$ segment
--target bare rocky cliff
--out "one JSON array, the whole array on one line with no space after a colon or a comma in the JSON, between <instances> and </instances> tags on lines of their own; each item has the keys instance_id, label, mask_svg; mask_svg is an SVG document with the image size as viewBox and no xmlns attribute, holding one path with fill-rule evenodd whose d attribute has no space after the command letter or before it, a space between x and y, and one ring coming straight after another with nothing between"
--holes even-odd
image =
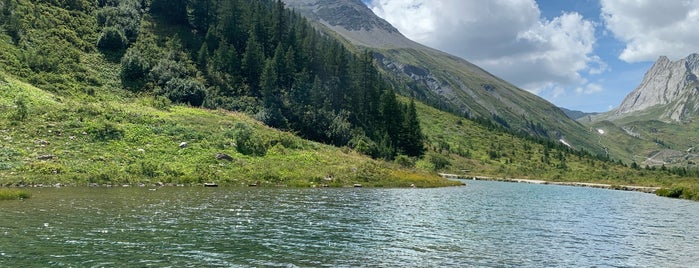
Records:
<instances>
[{"instance_id":1,"label":"bare rocky cliff","mask_svg":"<svg viewBox=\"0 0 699 268\"><path fill-rule=\"evenodd\" d=\"M682 121L693 116L699 115L699 79L699 54L692 54L685 58L675 61L671 61L666 57L661 57L646 74L641 84L627 96L620 106L610 112L610 118L622 118L644 112L653 111L651 114L657 117L652 119L667 121Z\"/></svg>"}]
</instances>

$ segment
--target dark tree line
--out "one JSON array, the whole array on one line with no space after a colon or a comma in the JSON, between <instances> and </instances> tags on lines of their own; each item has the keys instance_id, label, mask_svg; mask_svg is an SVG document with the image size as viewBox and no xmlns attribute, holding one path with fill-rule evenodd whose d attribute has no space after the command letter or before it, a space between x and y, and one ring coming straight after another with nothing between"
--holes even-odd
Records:
<instances>
[{"instance_id":1,"label":"dark tree line","mask_svg":"<svg viewBox=\"0 0 699 268\"><path fill-rule=\"evenodd\" d=\"M281 1L213 0L153 0L149 3L135 0L125 0L116 5L107 5L96 14L109 19L99 19L104 28L103 33L116 32L119 40L126 44L131 42L131 20L142 8L157 21L184 29L191 34L174 36L163 45L156 45L145 37L129 46L122 59L121 74L124 85L134 91L146 91L165 96L176 102L215 108L246 111L271 126L294 131L307 138L340 146L350 146L371 156L391 159L399 154L418 156L424 154L423 137L413 102L405 105L397 100L391 85L383 79L375 67L372 55L368 51L357 55L349 51L339 42L318 32L301 16L286 8ZM122 15L127 19L111 18Z\"/></svg>"}]
</instances>

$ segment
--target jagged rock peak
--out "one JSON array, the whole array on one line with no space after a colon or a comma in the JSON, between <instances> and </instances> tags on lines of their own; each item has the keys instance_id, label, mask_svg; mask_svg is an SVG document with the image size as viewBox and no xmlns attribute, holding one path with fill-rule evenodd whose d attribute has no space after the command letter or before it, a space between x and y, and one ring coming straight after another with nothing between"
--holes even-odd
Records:
<instances>
[{"instance_id":1,"label":"jagged rock peak","mask_svg":"<svg viewBox=\"0 0 699 268\"><path fill-rule=\"evenodd\" d=\"M699 54L694 53L685 58L675 61L671 61L668 57L662 56L657 60L650 70L646 73L642 82L635 90L628 95L618 108L613 111L615 116L622 117L653 108L658 108L662 112L660 118L653 118L663 120L680 121L690 115L699 115L699 102L697 104L699 87Z\"/></svg>"},{"instance_id":2,"label":"jagged rock peak","mask_svg":"<svg viewBox=\"0 0 699 268\"><path fill-rule=\"evenodd\" d=\"M360 0L283 0L289 7L297 10L305 15L321 19L331 26L340 26L348 30L357 31L370 31L376 28L392 33L398 33L398 30L389 23L384 20L374 16L373 12Z\"/></svg>"},{"instance_id":3,"label":"jagged rock peak","mask_svg":"<svg viewBox=\"0 0 699 268\"><path fill-rule=\"evenodd\" d=\"M395 27L383 19L377 16L360 0L283 0L289 8L291 8L305 16L313 21L317 21L338 33L348 40L357 45L376 48L396 48L415 47L417 44L403 36Z\"/></svg>"}]
</instances>

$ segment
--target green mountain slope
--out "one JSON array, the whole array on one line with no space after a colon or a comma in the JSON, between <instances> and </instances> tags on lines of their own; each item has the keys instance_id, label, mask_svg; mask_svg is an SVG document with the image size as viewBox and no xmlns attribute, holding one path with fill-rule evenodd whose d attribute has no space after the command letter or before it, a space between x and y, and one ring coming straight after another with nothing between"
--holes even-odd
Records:
<instances>
[{"instance_id":1,"label":"green mountain slope","mask_svg":"<svg viewBox=\"0 0 699 268\"><path fill-rule=\"evenodd\" d=\"M512 131L564 142L574 147L602 154L604 149L599 146L586 128L568 117L555 106L533 94L518 88L463 59L418 44L406 38L392 26L375 15L360 0L332 0L328 1L308 0L284 0L287 4L318 24L321 29L345 39L359 50L366 49L371 50L387 77L392 80L401 94L405 96L412 96L434 107L470 118L477 118L494 122Z\"/></svg>"}]
</instances>

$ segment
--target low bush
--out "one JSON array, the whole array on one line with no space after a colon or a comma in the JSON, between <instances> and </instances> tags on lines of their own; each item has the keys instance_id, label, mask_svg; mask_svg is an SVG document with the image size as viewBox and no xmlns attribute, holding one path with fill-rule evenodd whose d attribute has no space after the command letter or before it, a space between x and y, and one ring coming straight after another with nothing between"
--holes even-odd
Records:
<instances>
[{"instance_id":1,"label":"low bush","mask_svg":"<svg viewBox=\"0 0 699 268\"><path fill-rule=\"evenodd\" d=\"M662 188L656 191L656 195L665 197L676 198L680 198L684 193L686 190L688 193L688 189L687 189L683 187L675 187L670 189L666 188Z\"/></svg>"},{"instance_id":2,"label":"low bush","mask_svg":"<svg viewBox=\"0 0 699 268\"><path fill-rule=\"evenodd\" d=\"M97 45L100 48L110 50L117 50L125 48L128 44L128 41L123 31L115 27L105 27L102 32L98 40Z\"/></svg>"},{"instance_id":3,"label":"low bush","mask_svg":"<svg viewBox=\"0 0 699 268\"><path fill-rule=\"evenodd\" d=\"M30 193L26 191L17 189L0 189L0 200L13 200L26 199L31 197Z\"/></svg>"}]
</instances>

